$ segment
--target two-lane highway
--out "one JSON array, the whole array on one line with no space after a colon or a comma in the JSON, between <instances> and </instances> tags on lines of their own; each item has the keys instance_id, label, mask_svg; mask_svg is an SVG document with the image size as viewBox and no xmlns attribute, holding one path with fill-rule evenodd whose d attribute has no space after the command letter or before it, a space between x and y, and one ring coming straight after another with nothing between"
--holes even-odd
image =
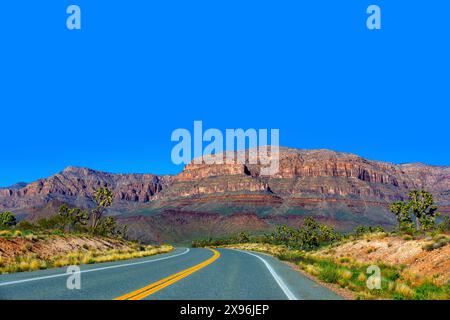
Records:
<instances>
[{"instance_id":1,"label":"two-lane highway","mask_svg":"<svg viewBox=\"0 0 450 320\"><path fill-rule=\"evenodd\" d=\"M0 275L0 299L22 299L43 300L48 299L131 300L154 299L200 299L251 299L267 300L290 299L341 299L336 294L315 283L275 258L259 253L227 249L176 248L173 252L140 259L88 265L82 265L80 275L81 289L68 289L66 268L62 268L4 275Z\"/></svg>"}]
</instances>

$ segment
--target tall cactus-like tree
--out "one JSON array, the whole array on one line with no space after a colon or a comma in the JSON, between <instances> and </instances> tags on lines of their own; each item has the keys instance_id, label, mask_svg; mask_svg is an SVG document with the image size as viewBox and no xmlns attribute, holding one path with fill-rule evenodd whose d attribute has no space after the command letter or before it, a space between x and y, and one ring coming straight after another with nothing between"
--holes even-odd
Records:
<instances>
[{"instance_id":1,"label":"tall cactus-like tree","mask_svg":"<svg viewBox=\"0 0 450 320\"><path fill-rule=\"evenodd\" d=\"M113 191L107 188L101 188L97 190L96 191L94 195L94 199L97 205L95 209L92 210L91 215L92 231L95 232L106 209L112 205L113 201Z\"/></svg>"},{"instance_id":2,"label":"tall cactus-like tree","mask_svg":"<svg viewBox=\"0 0 450 320\"><path fill-rule=\"evenodd\" d=\"M433 195L429 192L424 190L414 190L409 193L410 204L411 210L416 219L416 226L417 230L421 229L426 230L433 228L435 224L435 220L440 214L437 207L434 203Z\"/></svg>"},{"instance_id":3,"label":"tall cactus-like tree","mask_svg":"<svg viewBox=\"0 0 450 320\"><path fill-rule=\"evenodd\" d=\"M390 208L390 212L394 213L397 217L400 229L404 230L409 229L414 227L413 218L415 218L416 230L421 230L426 231L434 228L436 219L440 214L437 207L434 203L433 195L429 192L424 190L413 190L408 194L409 202L397 201L391 204Z\"/></svg>"}]
</instances>

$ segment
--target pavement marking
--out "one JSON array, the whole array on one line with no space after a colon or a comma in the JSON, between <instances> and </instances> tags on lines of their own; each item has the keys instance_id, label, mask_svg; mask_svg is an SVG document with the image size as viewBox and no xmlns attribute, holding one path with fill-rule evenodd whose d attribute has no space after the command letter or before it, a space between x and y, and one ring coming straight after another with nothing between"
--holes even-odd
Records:
<instances>
[{"instance_id":1,"label":"pavement marking","mask_svg":"<svg viewBox=\"0 0 450 320\"><path fill-rule=\"evenodd\" d=\"M186 254L191 250L187 247L186 250L181 253L156 259L149 260L123 264L104 267L80 271L79 273L86 273L105 270L130 266L155 262L163 260L169 259ZM46 276L31 278L19 280L0 283L0 286L4 286L23 283L28 282L48 279L68 276L68 273L62 273L58 274Z\"/></svg>"},{"instance_id":2,"label":"pavement marking","mask_svg":"<svg viewBox=\"0 0 450 320\"><path fill-rule=\"evenodd\" d=\"M250 252L236 249L231 249L230 247L230 249L251 255L257 258L262 261L273 277L277 283L289 300L298 300L298 299L290 290L282 279L276 272L268 262L260 256Z\"/></svg>"},{"instance_id":3,"label":"pavement marking","mask_svg":"<svg viewBox=\"0 0 450 320\"><path fill-rule=\"evenodd\" d=\"M213 256L199 264L157 281L149 285L129 293L116 298L113 300L139 300L143 299L156 292L161 290L170 285L180 280L201 269L214 262L220 257L220 253L216 250L212 249L208 249L214 253Z\"/></svg>"}]
</instances>

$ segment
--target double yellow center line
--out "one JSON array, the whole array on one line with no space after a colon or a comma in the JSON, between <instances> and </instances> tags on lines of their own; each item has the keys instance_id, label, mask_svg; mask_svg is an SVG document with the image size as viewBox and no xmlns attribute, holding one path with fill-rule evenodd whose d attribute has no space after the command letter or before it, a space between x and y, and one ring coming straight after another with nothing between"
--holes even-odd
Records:
<instances>
[{"instance_id":1,"label":"double yellow center line","mask_svg":"<svg viewBox=\"0 0 450 320\"><path fill-rule=\"evenodd\" d=\"M180 280L201 269L212 263L220 257L220 253L216 250L212 249L208 249L214 253L212 257L206 260L201 263L160 280L142 288L119 297L118 297L113 300L139 300L143 299L152 294Z\"/></svg>"}]
</instances>

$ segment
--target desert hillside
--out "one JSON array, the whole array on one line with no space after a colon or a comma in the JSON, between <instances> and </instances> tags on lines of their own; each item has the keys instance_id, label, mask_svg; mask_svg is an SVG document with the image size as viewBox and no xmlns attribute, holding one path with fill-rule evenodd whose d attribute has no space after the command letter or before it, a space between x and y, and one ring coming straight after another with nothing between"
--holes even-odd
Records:
<instances>
[{"instance_id":1,"label":"desert hillside","mask_svg":"<svg viewBox=\"0 0 450 320\"><path fill-rule=\"evenodd\" d=\"M9 273L25 271L31 271L56 267L61 267L69 265L87 264L112 261L143 257L171 251L173 248L167 245L157 246L142 245L124 240L90 235L80 235L68 234L64 235L40 234L27 233L19 230L2 230L0 233L0 273Z\"/></svg>"},{"instance_id":2,"label":"desert hillside","mask_svg":"<svg viewBox=\"0 0 450 320\"><path fill-rule=\"evenodd\" d=\"M327 257L335 259L349 258L361 264L375 264L381 261L386 264L402 267L404 277L411 277L411 281L422 281L425 279L431 279L440 284L447 284L450 280L450 245L435 245L440 242L430 238L412 239L409 237L375 235L361 240L349 241L334 247L318 251L315 255L319 257ZM443 237L442 239L450 240L450 237Z\"/></svg>"}]
</instances>

